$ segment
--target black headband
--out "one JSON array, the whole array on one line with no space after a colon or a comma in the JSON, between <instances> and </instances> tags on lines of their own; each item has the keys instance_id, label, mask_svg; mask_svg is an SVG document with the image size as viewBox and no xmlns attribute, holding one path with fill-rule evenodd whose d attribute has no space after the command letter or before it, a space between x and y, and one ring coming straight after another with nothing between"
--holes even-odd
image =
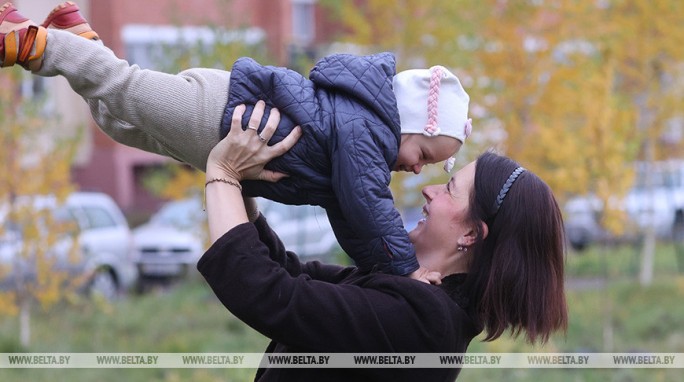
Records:
<instances>
[{"instance_id":1,"label":"black headband","mask_svg":"<svg viewBox=\"0 0 684 382\"><path fill-rule=\"evenodd\" d=\"M494 214L496 214L501 206L503 201L510 189L513 184L517 179L526 169L522 167L517 167L511 174L507 180L504 184L497 197L494 204Z\"/></svg>"}]
</instances>

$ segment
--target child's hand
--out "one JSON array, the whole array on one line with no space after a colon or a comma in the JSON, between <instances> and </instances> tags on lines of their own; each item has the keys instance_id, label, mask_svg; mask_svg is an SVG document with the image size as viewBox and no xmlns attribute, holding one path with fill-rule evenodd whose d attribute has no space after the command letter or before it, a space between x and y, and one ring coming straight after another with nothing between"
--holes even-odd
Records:
<instances>
[{"instance_id":1,"label":"child's hand","mask_svg":"<svg viewBox=\"0 0 684 382\"><path fill-rule=\"evenodd\" d=\"M433 271L427 270L429 269L422 267L407 276L411 278L425 283L436 285L440 285L442 276L440 272Z\"/></svg>"}]
</instances>

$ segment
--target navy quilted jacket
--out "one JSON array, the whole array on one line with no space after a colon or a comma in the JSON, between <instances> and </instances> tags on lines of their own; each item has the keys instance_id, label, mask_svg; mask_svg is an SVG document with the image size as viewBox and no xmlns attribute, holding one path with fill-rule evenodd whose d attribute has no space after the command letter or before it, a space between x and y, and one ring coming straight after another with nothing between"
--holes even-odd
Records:
<instances>
[{"instance_id":1,"label":"navy quilted jacket","mask_svg":"<svg viewBox=\"0 0 684 382\"><path fill-rule=\"evenodd\" d=\"M228 133L234 108L242 103L248 105L243 122L244 127L255 103L263 99L269 107L275 107L281 112L281 122L270 144L280 142L297 124L303 128L303 135L294 147L284 155L271 161L265 168L286 173L291 176L276 183L257 181L243 181L243 187L247 195L263 197L286 204L297 205L309 204L322 206L326 211L340 245L360 268L402 275L415 271L418 267L414 249L409 240L389 189L390 172L396 160L400 141L400 123L396 100L392 88L392 80L396 69L394 56L388 52L370 56L332 55L320 60L311 71L309 80L289 69L261 65L249 58L238 59L232 68L228 101L221 127L222 138Z\"/></svg>"}]
</instances>

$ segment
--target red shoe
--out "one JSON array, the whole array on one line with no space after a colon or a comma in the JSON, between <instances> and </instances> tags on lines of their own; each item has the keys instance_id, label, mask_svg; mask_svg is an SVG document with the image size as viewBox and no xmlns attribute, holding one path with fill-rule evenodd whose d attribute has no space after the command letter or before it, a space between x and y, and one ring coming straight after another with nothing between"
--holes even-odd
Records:
<instances>
[{"instance_id":1,"label":"red shoe","mask_svg":"<svg viewBox=\"0 0 684 382\"><path fill-rule=\"evenodd\" d=\"M67 1L60 4L54 8L42 24L43 27L48 28L48 27L67 31L91 40L99 40L98 34L94 31L92 29L85 18L81 14L77 5L71 1Z\"/></svg>"},{"instance_id":2,"label":"red shoe","mask_svg":"<svg viewBox=\"0 0 684 382\"><path fill-rule=\"evenodd\" d=\"M19 13L11 2L6 2L0 8L0 67L9 67L17 63L27 69L34 70L38 70L41 66L47 39L47 31Z\"/></svg>"}]
</instances>

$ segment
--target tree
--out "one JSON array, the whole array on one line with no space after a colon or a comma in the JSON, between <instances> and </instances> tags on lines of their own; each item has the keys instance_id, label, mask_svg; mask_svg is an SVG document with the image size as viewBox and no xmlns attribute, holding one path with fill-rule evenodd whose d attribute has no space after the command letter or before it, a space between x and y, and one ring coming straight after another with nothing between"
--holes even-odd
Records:
<instances>
[{"instance_id":1,"label":"tree","mask_svg":"<svg viewBox=\"0 0 684 382\"><path fill-rule=\"evenodd\" d=\"M13 282L10 288L0 292L0 314L19 315L21 345L27 346L30 339L30 316L35 303L46 310L75 289L78 280L69 278L68 273L54 269L55 259L53 250L60 240L75 229L58 221L44 208L32 202L31 198L37 195L52 195L62 202L74 188L70 179L70 167L76 146L73 139L65 139L51 135L49 120L38 117L38 103L23 99L18 90L22 72L4 71L0 75L0 128L0 179L0 216L3 220L3 225L0 229L0 236L13 234L20 237L17 248L11 248L11 261L0 266L1 278L11 277ZM73 239L68 250L68 257L76 256L77 242Z\"/></svg>"}]
</instances>

